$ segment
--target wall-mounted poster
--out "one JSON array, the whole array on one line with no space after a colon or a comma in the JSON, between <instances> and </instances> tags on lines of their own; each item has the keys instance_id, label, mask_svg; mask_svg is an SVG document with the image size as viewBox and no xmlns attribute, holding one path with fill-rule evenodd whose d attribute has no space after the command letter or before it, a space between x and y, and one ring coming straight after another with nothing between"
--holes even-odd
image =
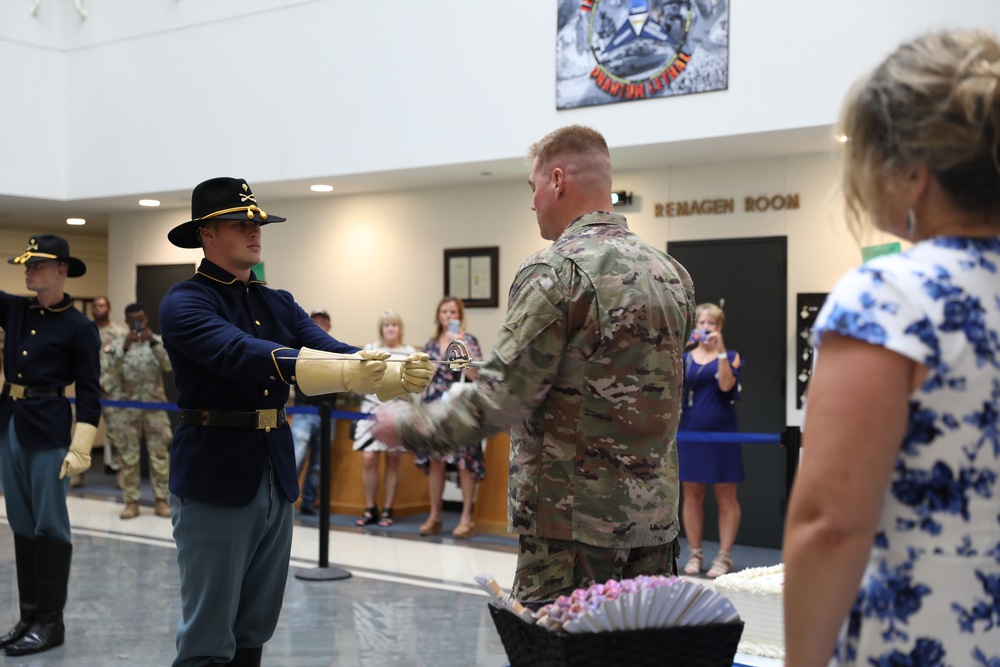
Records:
<instances>
[{"instance_id":1,"label":"wall-mounted poster","mask_svg":"<svg viewBox=\"0 0 1000 667\"><path fill-rule=\"evenodd\" d=\"M809 339L811 330L826 299L828 293L798 293L797 297L798 327L796 334L796 371L797 399L796 404L798 409L804 409L806 401L806 394L814 363L815 351Z\"/></svg>"},{"instance_id":2,"label":"wall-mounted poster","mask_svg":"<svg viewBox=\"0 0 1000 667\"><path fill-rule=\"evenodd\" d=\"M558 0L556 87L557 110L569 108L728 89L728 71L729 0Z\"/></svg>"}]
</instances>

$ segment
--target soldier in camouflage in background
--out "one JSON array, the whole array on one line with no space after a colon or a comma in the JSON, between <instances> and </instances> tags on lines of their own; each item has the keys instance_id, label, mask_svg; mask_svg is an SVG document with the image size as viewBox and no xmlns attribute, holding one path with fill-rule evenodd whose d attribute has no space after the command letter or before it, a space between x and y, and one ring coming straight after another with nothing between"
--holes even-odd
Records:
<instances>
[{"instance_id":1,"label":"soldier in camouflage in background","mask_svg":"<svg viewBox=\"0 0 1000 667\"><path fill-rule=\"evenodd\" d=\"M624 217L610 212L612 180L610 154L601 134L584 126L568 126L550 134L530 148L532 202L542 237L554 243L524 261L510 289L508 310L492 354L474 384L461 385L450 401L413 408L389 405L378 411L373 435L390 446L401 444L411 450L451 451L504 428L511 427L508 521L510 531L520 535L513 594L521 600L548 600L594 582L676 572L679 485L676 443L683 375L681 356L695 317L692 279L681 265L631 232Z\"/></svg>"},{"instance_id":2,"label":"soldier in camouflage in background","mask_svg":"<svg viewBox=\"0 0 1000 667\"><path fill-rule=\"evenodd\" d=\"M168 500L169 448L172 435L169 418L166 411L135 408L120 408L114 420L115 440L119 460L118 485L122 491L125 507L120 515L121 520L133 518L139 515L141 439L145 436L149 460L150 480L154 498L154 512L157 516L170 517L170 506ZM148 328L148 320L141 304L131 304L124 309L128 333L115 339L112 343L101 378L102 387L116 387L116 397L120 400L166 403L162 374L173 369L159 337Z\"/></svg>"},{"instance_id":3,"label":"soldier in camouflage in background","mask_svg":"<svg viewBox=\"0 0 1000 667\"><path fill-rule=\"evenodd\" d=\"M91 308L92 318L97 326L101 341L101 374L105 372L112 341L119 336L124 336L127 332L124 326L110 319L110 302L106 296L98 296L93 299ZM105 468L117 471L117 458L114 438L117 428L119 408L108 407L101 410L105 429L104 436L103 455ZM118 398L116 387L101 385L102 399L109 399L114 400ZM70 485L73 489L84 485L84 473L72 477Z\"/></svg>"}]
</instances>

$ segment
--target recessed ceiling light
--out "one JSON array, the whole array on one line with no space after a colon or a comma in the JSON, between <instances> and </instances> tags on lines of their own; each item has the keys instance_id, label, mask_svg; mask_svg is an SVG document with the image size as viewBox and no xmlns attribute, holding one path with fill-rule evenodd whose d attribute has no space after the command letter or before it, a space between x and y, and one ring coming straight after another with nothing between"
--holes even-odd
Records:
<instances>
[{"instance_id":1,"label":"recessed ceiling light","mask_svg":"<svg viewBox=\"0 0 1000 667\"><path fill-rule=\"evenodd\" d=\"M841 143L845 143L847 142L849 138L845 135L841 134L843 135L838 135L836 138L837 141Z\"/></svg>"},{"instance_id":2,"label":"recessed ceiling light","mask_svg":"<svg viewBox=\"0 0 1000 667\"><path fill-rule=\"evenodd\" d=\"M334 189L332 185L319 184L310 186L310 190L316 192L330 192Z\"/></svg>"},{"instance_id":3,"label":"recessed ceiling light","mask_svg":"<svg viewBox=\"0 0 1000 667\"><path fill-rule=\"evenodd\" d=\"M82 218L67 218L66 222L70 225L86 225L86 220Z\"/></svg>"},{"instance_id":4,"label":"recessed ceiling light","mask_svg":"<svg viewBox=\"0 0 1000 667\"><path fill-rule=\"evenodd\" d=\"M153 199L142 199L138 202L140 206L151 207L156 207L160 205L160 201Z\"/></svg>"}]
</instances>

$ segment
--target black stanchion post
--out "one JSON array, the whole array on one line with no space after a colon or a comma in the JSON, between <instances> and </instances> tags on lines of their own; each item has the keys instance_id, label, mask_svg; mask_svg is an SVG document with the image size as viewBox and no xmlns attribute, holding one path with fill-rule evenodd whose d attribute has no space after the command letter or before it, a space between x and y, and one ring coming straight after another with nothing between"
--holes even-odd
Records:
<instances>
[{"instance_id":1,"label":"black stanchion post","mask_svg":"<svg viewBox=\"0 0 1000 667\"><path fill-rule=\"evenodd\" d=\"M320 422L320 489L319 538L319 567L326 568L329 564L329 536L330 518L329 513L330 491L330 450L332 439L332 421L330 415L332 405L324 400L319 406Z\"/></svg>"},{"instance_id":2,"label":"black stanchion post","mask_svg":"<svg viewBox=\"0 0 1000 667\"><path fill-rule=\"evenodd\" d=\"M300 570L295 573L296 578L307 580L334 580L350 578L352 576L349 571L329 566L330 491L330 470L331 466L330 453L332 438L331 412L333 405L328 401L322 401L318 407L320 419L320 490L319 535L319 567L309 570Z\"/></svg>"}]
</instances>

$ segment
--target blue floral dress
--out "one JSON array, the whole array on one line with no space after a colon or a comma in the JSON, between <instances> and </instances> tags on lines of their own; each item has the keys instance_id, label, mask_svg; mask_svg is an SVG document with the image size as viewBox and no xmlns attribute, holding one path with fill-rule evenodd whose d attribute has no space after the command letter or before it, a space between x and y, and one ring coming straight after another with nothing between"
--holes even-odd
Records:
<instances>
[{"instance_id":1,"label":"blue floral dress","mask_svg":"<svg viewBox=\"0 0 1000 667\"><path fill-rule=\"evenodd\" d=\"M831 331L889 349L929 367L928 379L909 398L909 424L883 505L881 519L856 602L841 631L831 665L997 667L1000 660L1000 452L1000 239L947 237L921 242L905 253L875 259L845 275L827 299L814 327L814 343L819 343L824 332Z\"/></svg>"},{"instance_id":2,"label":"blue floral dress","mask_svg":"<svg viewBox=\"0 0 1000 667\"><path fill-rule=\"evenodd\" d=\"M429 468L429 458L444 459L450 469L468 469L478 481L485 479L486 473L484 455L481 442L473 446L461 448L457 453L444 456L425 452L417 452L413 463L427 473ZM439 400L450 387L461 379L461 371L452 371L447 364L436 364L436 372L423 395L422 402L427 403ZM482 360L482 353L477 339L469 333L463 333L463 339L468 349L470 358L477 361ZM436 336L426 342L423 351L429 355L431 360L446 360L446 355L441 354Z\"/></svg>"}]
</instances>

